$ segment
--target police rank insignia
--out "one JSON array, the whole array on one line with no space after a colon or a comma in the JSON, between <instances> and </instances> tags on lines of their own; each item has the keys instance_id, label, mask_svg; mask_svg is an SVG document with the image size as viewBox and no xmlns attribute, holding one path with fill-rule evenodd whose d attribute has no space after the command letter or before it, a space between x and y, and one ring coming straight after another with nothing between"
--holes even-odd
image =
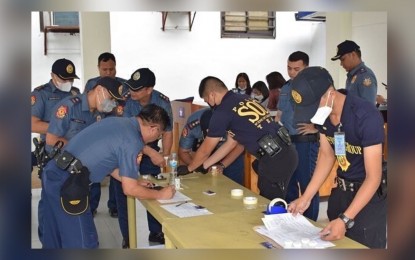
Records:
<instances>
[{"instance_id":1,"label":"police rank insignia","mask_svg":"<svg viewBox=\"0 0 415 260\"><path fill-rule=\"evenodd\" d=\"M31 105L33 106L36 102L36 96L32 95L31 98Z\"/></svg>"},{"instance_id":2,"label":"police rank insignia","mask_svg":"<svg viewBox=\"0 0 415 260\"><path fill-rule=\"evenodd\" d=\"M371 79L369 76L367 79L366 77L363 81L363 85L367 87L369 87L372 83Z\"/></svg>"},{"instance_id":3,"label":"police rank insignia","mask_svg":"<svg viewBox=\"0 0 415 260\"><path fill-rule=\"evenodd\" d=\"M64 118L67 114L68 110L68 107L63 105L62 105L57 109L56 116L59 120L60 119Z\"/></svg>"},{"instance_id":4,"label":"police rank insignia","mask_svg":"<svg viewBox=\"0 0 415 260\"><path fill-rule=\"evenodd\" d=\"M342 170L343 171L347 171L348 167L349 169L350 164L347 159L345 155L338 155L337 158L338 163L340 167Z\"/></svg>"},{"instance_id":5,"label":"police rank insignia","mask_svg":"<svg viewBox=\"0 0 415 260\"><path fill-rule=\"evenodd\" d=\"M166 101L169 102L170 102L169 98L163 94L160 93L160 98L161 98Z\"/></svg>"},{"instance_id":6,"label":"police rank insignia","mask_svg":"<svg viewBox=\"0 0 415 260\"><path fill-rule=\"evenodd\" d=\"M302 98L300 94L295 90L292 90L291 93L292 96L294 101L298 104L300 104L302 102Z\"/></svg>"},{"instance_id":7,"label":"police rank insignia","mask_svg":"<svg viewBox=\"0 0 415 260\"><path fill-rule=\"evenodd\" d=\"M68 66L67 64L66 71L67 73L72 74L74 70L73 66L70 64Z\"/></svg>"},{"instance_id":8,"label":"police rank insignia","mask_svg":"<svg viewBox=\"0 0 415 260\"><path fill-rule=\"evenodd\" d=\"M136 81L140 79L140 71L139 73L138 71L134 73L132 77L133 80Z\"/></svg>"},{"instance_id":9,"label":"police rank insignia","mask_svg":"<svg viewBox=\"0 0 415 260\"><path fill-rule=\"evenodd\" d=\"M357 75L354 75L351 81L351 83L354 83L356 81L357 77Z\"/></svg>"}]
</instances>

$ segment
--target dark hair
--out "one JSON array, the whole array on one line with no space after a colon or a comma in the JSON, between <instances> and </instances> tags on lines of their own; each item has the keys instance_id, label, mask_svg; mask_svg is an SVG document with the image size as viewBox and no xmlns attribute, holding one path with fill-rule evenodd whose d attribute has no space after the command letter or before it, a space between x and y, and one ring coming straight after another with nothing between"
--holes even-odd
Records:
<instances>
[{"instance_id":1,"label":"dark hair","mask_svg":"<svg viewBox=\"0 0 415 260\"><path fill-rule=\"evenodd\" d=\"M289 61L293 62L301 60L303 61L304 65L308 66L309 64L309 58L308 54L305 53L301 51L296 51L289 55L288 60Z\"/></svg>"},{"instance_id":2,"label":"dark hair","mask_svg":"<svg viewBox=\"0 0 415 260\"><path fill-rule=\"evenodd\" d=\"M280 89L286 82L285 78L282 75L282 74L276 71L273 71L266 76L267 83L270 90L275 89Z\"/></svg>"},{"instance_id":3,"label":"dark hair","mask_svg":"<svg viewBox=\"0 0 415 260\"><path fill-rule=\"evenodd\" d=\"M211 88L209 87L214 86L224 89L228 90L227 89L226 85L218 78L213 76L207 76L200 82L199 89L199 95L202 99L207 88Z\"/></svg>"},{"instance_id":4,"label":"dark hair","mask_svg":"<svg viewBox=\"0 0 415 260\"><path fill-rule=\"evenodd\" d=\"M258 89L262 94L263 95L263 99L260 101L262 102L268 98L269 96L269 91L266 85L263 81L257 81L252 87L252 89Z\"/></svg>"},{"instance_id":5,"label":"dark hair","mask_svg":"<svg viewBox=\"0 0 415 260\"><path fill-rule=\"evenodd\" d=\"M107 52L103 52L105 53L100 54L98 58L98 66L101 61L106 62L109 60L115 61L113 62L116 63L116 61L115 56L111 53Z\"/></svg>"},{"instance_id":6,"label":"dark hair","mask_svg":"<svg viewBox=\"0 0 415 260\"><path fill-rule=\"evenodd\" d=\"M155 124L159 124L161 127L163 132L166 128L170 127L170 119L168 113L161 107L157 105L153 104L149 104L144 106L138 115L138 117L145 121L149 123Z\"/></svg>"},{"instance_id":7,"label":"dark hair","mask_svg":"<svg viewBox=\"0 0 415 260\"><path fill-rule=\"evenodd\" d=\"M247 74L243 72L241 73L239 73L236 78L235 84L235 88L238 88L238 79L241 77L245 79L247 83L247 87L245 91L247 95L250 95L252 90L249 78Z\"/></svg>"}]
</instances>

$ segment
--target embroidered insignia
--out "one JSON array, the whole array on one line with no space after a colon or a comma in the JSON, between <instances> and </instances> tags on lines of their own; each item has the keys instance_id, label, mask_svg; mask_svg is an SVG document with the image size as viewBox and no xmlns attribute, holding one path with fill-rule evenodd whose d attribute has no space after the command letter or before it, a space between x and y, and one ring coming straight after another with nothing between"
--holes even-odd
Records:
<instances>
[{"instance_id":1,"label":"embroidered insignia","mask_svg":"<svg viewBox=\"0 0 415 260\"><path fill-rule=\"evenodd\" d=\"M140 79L140 72L135 72L132 77L134 81L136 81Z\"/></svg>"},{"instance_id":2,"label":"embroidered insignia","mask_svg":"<svg viewBox=\"0 0 415 260\"><path fill-rule=\"evenodd\" d=\"M63 105L62 105L57 109L56 116L59 120L60 119L64 118L67 114L68 110L68 107Z\"/></svg>"},{"instance_id":3,"label":"embroidered insignia","mask_svg":"<svg viewBox=\"0 0 415 260\"><path fill-rule=\"evenodd\" d=\"M31 98L31 105L33 106L36 102L36 96L32 95Z\"/></svg>"},{"instance_id":4,"label":"embroidered insignia","mask_svg":"<svg viewBox=\"0 0 415 260\"><path fill-rule=\"evenodd\" d=\"M139 153L136 160L137 165L140 165L142 158L143 154L141 153Z\"/></svg>"},{"instance_id":5,"label":"embroidered insignia","mask_svg":"<svg viewBox=\"0 0 415 260\"><path fill-rule=\"evenodd\" d=\"M347 171L348 167L349 169L350 164L347 159L345 155L338 155L337 158L338 163L340 167L342 170L343 171Z\"/></svg>"},{"instance_id":6,"label":"embroidered insignia","mask_svg":"<svg viewBox=\"0 0 415 260\"><path fill-rule=\"evenodd\" d=\"M367 79L366 77L363 81L363 85L367 87L369 87L372 83L371 79L369 76Z\"/></svg>"},{"instance_id":7,"label":"embroidered insignia","mask_svg":"<svg viewBox=\"0 0 415 260\"><path fill-rule=\"evenodd\" d=\"M98 115L96 118L97 123L98 122L101 121L102 118L101 115Z\"/></svg>"},{"instance_id":8,"label":"embroidered insignia","mask_svg":"<svg viewBox=\"0 0 415 260\"><path fill-rule=\"evenodd\" d=\"M117 115L121 116L122 114L123 116L124 108L124 107L120 105L118 105L116 111Z\"/></svg>"},{"instance_id":9,"label":"embroidered insignia","mask_svg":"<svg viewBox=\"0 0 415 260\"><path fill-rule=\"evenodd\" d=\"M163 94L160 93L160 98L164 99L165 101L170 102L169 98Z\"/></svg>"},{"instance_id":10,"label":"embroidered insignia","mask_svg":"<svg viewBox=\"0 0 415 260\"><path fill-rule=\"evenodd\" d=\"M72 98L71 99L72 103L74 103L75 104L80 102L81 101L80 98L76 97Z\"/></svg>"},{"instance_id":11,"label":"embroidered insignia","mask_svg":"<svg viewBox=\"0 0 415 260\"><path fill-rule=\"evenodd\" d=\"M293 90L292 89L291 94L292 96L294 101L298 104L300 104L302 102L302 98L301 96L297 91Z\"/></svg>"},{"instance_id":12,"label":"embroidered insignia","mask_svg":"<svg viewBox=\"0 0 415 260\"><path fill-rule=\"evenodd\" d=\"M184 127L182 131L182 135L183 137L187 137L188 135L188 131L187 127Z\"/></svg>"},{"instance_id":13,"label":"embroidered insignia","mask_svg":"<svg viewBox=\"0 0 415 260\"><path fill-rule=\"evenodd\" d=\"M352 84L356 81L357 77L357 75L354 75L351 81Z\"/></svg>"},{"instance_id":14,"label":"embroidered insignia","mask_svg":"<svg viewBox=\"0 0 415 260\"><path fill-rule=\"evenodd\" d=\"M66 68L66 72L70 74L72 74L74 70L73 66L70 64L68 64Z\"/></svg>"}]
</instances>

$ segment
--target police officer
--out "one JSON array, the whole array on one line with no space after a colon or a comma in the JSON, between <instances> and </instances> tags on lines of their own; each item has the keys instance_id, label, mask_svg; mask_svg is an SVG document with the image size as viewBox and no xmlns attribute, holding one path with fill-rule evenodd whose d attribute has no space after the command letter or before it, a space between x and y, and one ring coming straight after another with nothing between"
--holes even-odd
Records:
<instances>
[{"instance_id":1,"label":"police officer","mask_svg":"<svg viewBox=\"0 0 415 260\"><path fill-rule=\"evenodd\" d=\"M331 60L335 60L340 59L340 64L347 72L346 88L347 92L351 94L356 95L374 104L376 99L377 89L377 80L373 71L362 62L360 46L358 46L354 41L346 40L337 46L337 52L336 56L332 57Z\"/></svg>"},{"instance_id":2,"label":"police officer","mask_svg":"<svg viewBox=\"0 0 415 260\"><path fill-rule=\"evenodd\" d=\"M191 163L195 152L203 141L207 134L210 120L212 115L212 110L209 108L205 108L198 110L189 116L186 124L183 128L179 143L179 151L178 149L179 158L187 165ZM235 154L237 160L228 156L223 159L219 163L215 164L222 173L226 176L239 184L244 185L244 162L243 149ZM217 149L226 139L226 135L219 143Z\"/></svg>"},{"instance_id":3,"label":"police officer","mask_svg":"<svg viewBox=\"0 0 415 260\"><path fill-rule=\"evenodd\" d=\"M110 174L122 183L122 190L126 195L136 197L140 199L171 199L175 192L174 186L168 186L159 191L147 188L153 185L147 181L137 181L141 170L139 165L144 145L157 139L170 124L168 115L161 107L151 104L142 108L140 114L136 117L127 118L121 117L110 117L86 128L71 139L58 157L47 164L42 175L42 181L44 192L41 198L44 202L39 211L43 213L44 236L41 241L43 248L98 248L98 238L91 211L89 210L87 194L81 188L83 183L73 183L69 190L65 189L67 184L66 180L77 180L89 175L89 182L101 182L106 176Z\"/></svg>"},{"instance_id":4,"label":"police officer","mask_svg":"<svg viewBox=\"0 0 415 260\"><path fill-rule=\"evenodd\" d=\"M136 116L146 104L155 104L166 110L170 120L170 124L166 129L161 138L163 150L162 153L159 153L158 140L146 145L143 150L143 157L140 166L142 174L152 174L153 176L157 175L161 172L160 169L165 163L164 156L169 156L173 141L172 127L173 123L173 117L171 105L168 97L154 89L156 81L154 73L149 68L140 68L133 72L130 79L125 82L125 85L130 89L130 97L126 102L124 110L124 117ZM149 212L147 215L149 228L150 232L149 237L149 241L152 242L164 244L164 235L162 232L161 225ZM124 239L125 245L128 245L128 228L126 202L126 197L118 193L120 196L117 195L117 200L125 200L122 204L123 212L119 213L122 208L118 207L120 224ZM122 214L126 218L120 219ZM121 187L118 182L118 187Z\"/></svg>"},{"instance_id":5,"label":"police officer","mask_svg":"<svg viewBox=\"0 0 415 260\"><path fill-rule=\"evenodd\" d=\"M294 144L298 154L299 162L297 167L293 174L288 187L286 199L288 203L298 198L305 190L313 174L318 154L319 136L318 131L310 121L310 118L299 121L294 121L294 103L291 97L292 81L298 74L301 71L309 65L309 55L301 51L295 51L289 55L287 63L287 70L290 80L285 83L281 89L278 105L278 110L277 115L281 115L275 119L281 122L288 130L291 136L291 140ZM318 217L320 200L318 192L312 199L309 207L303 215L315 221Z\"/></svg>"},{"instance_id":6,"label":"police officer","mask_svg":"<svg viewBox=\"0 0 415 260\"><path fill-rule=\"evenodd\" d=\"M91 90L86 93L80 94L76 96L67 98L58 103L52 116L49 125L48 131L46 137L46 144L49 146L53 146L57 141L61 141L65 144L75 135L88 126L95 122L99 121L106 116L106 114L111 113L117 105L116 99L118 102L123 100L121 95L123 87L121 83L115 79L110 77L102 77L97 81L95 86ZM94 215L96 214L99 200L96 197L96 192L93 192L94 184L91 185L90 204L90 208ZM100 190L99 182L98 184L98 190Z\"/></svg>"},{"instance_id":7,"label":"police officer","mask_svg":"<svg viewBox=\"0 0 415 260\"><path fill-rule=\"evenodd\" d=\"M113 54L108 52L103 52L98 57L98 68L99 76L89 79L86 84L83 93L86 93L96 86L98 80L103 77L110 77L115 79L122 83L124 83L126 80L122 78L116 77L116 59ZM115 179L110 176L109 189L108 187L109 196L107 204L110 216L115 218L118 217L118 214L115 196L115 190L114 185ZM100 183L93 183L91 186L91 198L98 207L99 202L101 195L101 187ZM123 102L118 103L116 108L111 115L118 116L122 116L123 110ZM123 93L128 93L125 89ZM91 207L92 211L95 207Z\"/></svg>"},{"instance_id":8,"label":"police officer","mask_svg":"<svg viewBox=\"0 0 415 260\"><path fill-rule=\"evenodd\" d=\"M209 124L209 130L205 139L195 154L192 163L187 166L178 168L178 174L189 172L194 170L201 165L205 168L209 167L212 161L217 161L223 158L238 146L244 146L248 152L257 157L258 163L258 186L261 195L269 199L278 198L285 198L287 187L292 174L297 165L297 154L294 147L291 145L289 136L287 130L275 122L267 110L258 103L245 95L240 95L228 90L224 83L216 77L208 76L201 81L199 88L199 96L214 109L213 114ZM221 139L226 133L228 136L227 140L212 156L216 159L211 161L207 160Z\"/></svg>"},{"instance_id":9,"label":"police officer","mask_svg":"<svg viewBox=\"0 0 415 260\"><path fill-rule=\"evenodd\" d=\"M322 240L337 240L346 236L371 248L386 248L386 192L381 184L382 174L382 143L384 139L383 119L373 104L354 95L345 95L335 90L332 79L328 71L320 67L309 67L300 72L292 83L292 96L296 104L295 118L311 118L311 122L315 123L320 133L320 151L313 177L302 196L289 204L289 211L295 214L304 212L310 204L310 200L319 189L329 174L336 159L338 163L337 175L336 180L338 186L332 189L328 202L328 208L327 212L330 222L320 233Z\"/></svg>"}]
</instances>

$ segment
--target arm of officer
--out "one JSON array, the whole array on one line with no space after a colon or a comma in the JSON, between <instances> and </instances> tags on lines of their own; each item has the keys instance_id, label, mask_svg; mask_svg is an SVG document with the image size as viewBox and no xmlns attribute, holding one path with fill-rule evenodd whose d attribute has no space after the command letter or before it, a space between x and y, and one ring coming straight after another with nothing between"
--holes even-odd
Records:
<instances>
[{"instance_id":1,"label":"arm of officer","mask_svg":"<svg viewBox=\"0 0 415 260\"><path fill-rule=\"evenodd\" d=\"M173 135L172 131L167 131L163 133L162 138L163 156L169 156L170 154L173 142Z\"/></svg>"},{"instance_id":2,"label":"arm of officer","mask_svg":"<svg viewBox=\"0 0 415 260\"><path fill-rule=\"evenodd\" d=\"M49 132L47 132L46 137L46 144L52 146L52 147L57 143L55 142L61 141L66 145L68 141L66 138L60 137Z\"/></svg>"},{"instance_id":3,"label":"arm of officer","mask_svg":"<svg viewBox=\"0 0 415 260\"><path fill-rule=\"evenodd\" d=\"M136 179L123 176L120 176L123 191L125 195L135 197L139 199L169 199L173 197L175 193L175 189L173 185L171 185L167 186L160 190L158 190L150 189L140 184Z\"/></svg>"},{"instance_id":4,"label":"arm of officer","mask_svg":"<svg viewBox=\"0 0 415 260\"><path fill-rule=\"evenodd\" d=\"M46 134L49 125L48 123L43 121L39 118L35 116L31 116L31 132L42 134Z\"/></svg>"},{"instance_id":5,"label":"arm of officer","mask_svg":"<svg viewBox=\"0 0 415 260\"><path fill-rule=\"evenodd\" d=\"M298 213L303 214L305 210L309 207L311 200L316 193L324 182L327 177L330 173L332 168L335 161L335 156L334 152L329 143L325 135L320 134L320 144L319 153L314 172L312 178L305 191L303 195L289 204L288 211L295 215Z\"/></svg>"},{"instance_id":6,"label":"arm of officer","mask_svg":"<svg viewBox=\"0 0 415 260\"><path fill-rule=\"evenodd\" d=\"M227 167L231 164L244 152L245 148L244 146L238 143L236 147L221 161L223 165L225 168Z\"/></svg>"},{"instance_id":7,"label":"arm of officer","mask_svg":"<svg viewBox=\"0 0 415 260\"><path fill-rule=\"evenodd\" d=\"M214 149L217 145L221 139L220 137L209 137L207 136L202 143L194 155L192 162L188 165L188 170L191 172L198 168L199 166L203 164L203 162L207 160Z\"/></svg>"},{"instance_id":8,"label":"arm of officer","mask_svg":"<svg viewBox=\"0 0 415 260\"><path fill-rule=\"evenodd\" d=\"M145 154L150 157L151 160L154 165L157 165L161 167L165 164L164 158L163 157L159 152L147 145L145 145L142 150L143 154Z\"/></svg>"},{"instance_id":9,"label":"arm of officer","mask_svg":"<svg viewBox=\"0 0 415 260\"><path fill-rule=\"evenodd\" d=\"M192 161L193 157L193 153L191 149L187 149L180 147L179 146L178 153L179 157L182 162L186 165L189 165Z\"/></svg>"},{"instance_id":10,"label":"arm of officer","mask_svg":"<svg viewBox=\"0 0 415 260\"><path fill-rule=\"evenodd\" d=\"M223 159L225 160L226 164L222 161L222 164L223 162L225 166L227 166L233 162L239 155L241 151L239 147L238 148L239 143L232 138L228 136L227 140L203 163L204 168L208 169L207 168ZM244 149L242 145L242 150Z\"/></svg>"}]
</instances>

